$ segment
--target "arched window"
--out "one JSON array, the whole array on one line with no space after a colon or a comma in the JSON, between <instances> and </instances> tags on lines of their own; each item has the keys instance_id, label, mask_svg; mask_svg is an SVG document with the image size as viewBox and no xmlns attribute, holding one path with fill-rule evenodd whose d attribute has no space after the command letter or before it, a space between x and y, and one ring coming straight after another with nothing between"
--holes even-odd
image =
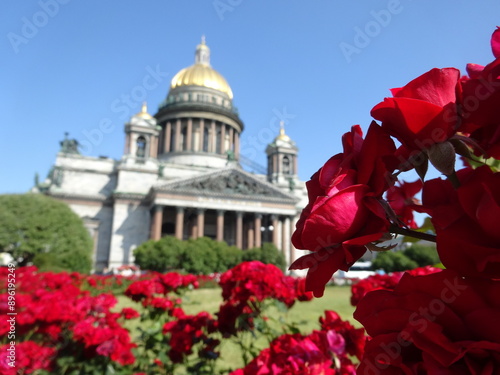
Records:
<instances>
[{"instance_id":1,"label":"arched window","mask_svg":"<svg viewBox=\"0 0 500 375\"><path fill-rule=\"evenodd\" d=\"M203 129L203 150L204 152L208 152L209 150L209 141L210 143L209 132L208 127L204 126Z\"/></svg>"},{"instance_id":2,"label":"arched window","mask_svg":"<svg viewBox=\"0 0 500 375\"><path fill-rule=\"evenodd\" d=\"M290 161L289 157L287 156L283 156L282 167L283 165L283 173L286 174L291 174Z\"/></svg>"},{"instance_id":3,"label":"arched window","mask_svg":"<svg viewBox=\"0 0 500 375\"><path fill-rule=\"evenodd\" d=\"M144 158L146 155L146 144L147 146L146 139L143 137L145 136L139 136L137 139L136 144L137 148L136 155L137 157Z\"/></svg>"}]
</instances>

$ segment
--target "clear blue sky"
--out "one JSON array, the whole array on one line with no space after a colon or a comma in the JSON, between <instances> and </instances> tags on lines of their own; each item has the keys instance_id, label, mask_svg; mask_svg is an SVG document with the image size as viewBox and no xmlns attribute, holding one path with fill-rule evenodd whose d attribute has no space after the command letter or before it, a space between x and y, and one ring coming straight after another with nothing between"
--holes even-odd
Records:
<instances>
[{"instance_id":1,"label":"clear blue sky","mask_svg":"<svg viewBox=\"0 0 500 375\"><path fill-rule=\"evenodd\" d=\"M401 86L431 68L454 66L464 71L467 62L486 64L492 60L489 42L491 33L500 22L500 1L430 0L351 1L259 0L151 0L147 1L51 0L30 1L5 0L0 17L0 109L2 113L0 139L0 193L26 192L32 187L35 171L44 179L54 160L65 131L81 142L87 140L86 135L105 121L110 129L98 142L85 149L87 155L119 158L123 150L125 120L140 109L139 95L145 94L152 113L167 94L171 78L179 70L193 63L195 48L204 34L212 53L212 66L226 78L234 92L234 101L246 126L242 140L242 150L257 163L266 166L264 150L281 116L286 122L286 130L299 147L299 175L306 180L332 155L340 151L340 136L354 124L360 124L366 130L370 121L369 110L389 94L389 88ZM157 72L156 81L144 87L143 80L152 70ZM132 99L125 104L124 95Z\"/></svg>"}]
</instances>

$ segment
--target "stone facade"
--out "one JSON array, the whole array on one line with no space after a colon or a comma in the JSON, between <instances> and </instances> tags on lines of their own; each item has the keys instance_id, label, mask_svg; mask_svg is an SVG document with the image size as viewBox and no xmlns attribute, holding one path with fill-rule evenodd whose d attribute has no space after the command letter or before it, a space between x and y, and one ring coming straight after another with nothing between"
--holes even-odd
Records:
<instances>
[{"instance_id":1,"label":"stone facade","mask_svg":"<svg viewBox=\"0 0 500 375\"><path fill-rule=\"evenodd\" d=\"M258 175L244 171L240 163L239 144L244 125L232 103L232 91L223 77L210 66L210 51L203 41L196 49L195 64L182 70L173 77L169 93L156 114L152 117L145 106L125 124L125 152L120 160L84 156L79 154L76 141L67 139L61 142L61 150L46 181L34 189L66 202L84 221L94 240L95 271L99 272L105 269L133 263L133 250L144 241L170 235L183 239L205 236L224 241L243 249L260 246L265 242L273 242L284 254L289 263L297 257L290 238L299 215L307 200L304 182L300 181L297 174L298 149L282 128L279 134L266 150L268 158L268 175Z\"/></svg>"}]
</instances>

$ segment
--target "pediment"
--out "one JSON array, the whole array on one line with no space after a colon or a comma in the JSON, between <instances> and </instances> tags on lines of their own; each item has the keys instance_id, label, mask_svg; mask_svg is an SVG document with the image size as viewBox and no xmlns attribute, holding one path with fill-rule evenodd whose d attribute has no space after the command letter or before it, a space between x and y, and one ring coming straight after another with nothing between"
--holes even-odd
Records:
<instances>
[{"instance_id":1,"label":"pediment","mask_svg":"<svg viewBox=\"0 0 500 375\"><path fill-rule=\"evenodd\" d=\"M247 172L237 168L227 168L207 173L186 179L178 180L155 186L152 190L162 193L171 193L208 196L271 201L279 201L285 203L294 204L297 200L293 195L286 193L269 183L261 180Z\"/></svg>"}]
</instances>

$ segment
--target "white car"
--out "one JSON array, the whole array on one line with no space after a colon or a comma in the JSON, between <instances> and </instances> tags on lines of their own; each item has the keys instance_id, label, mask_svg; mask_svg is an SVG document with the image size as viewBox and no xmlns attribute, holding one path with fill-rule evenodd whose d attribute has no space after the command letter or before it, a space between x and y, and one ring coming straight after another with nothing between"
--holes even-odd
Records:
<instances>
[{"instance_id":1,"label":"white car","mask_svg":"<svg viewBox=\"0 0 500 375\"><path fill-rule=\"evenodd\" d=\"M364 279L370 276L372 276L376 274L376 272L371 269L372 265L372 262L368 261L359 261L361 262L357 262L352 266L350 267L349 271L345 272L344 273L343 277L345 278L352 279Z\"/></svg>"}]
</instances>

